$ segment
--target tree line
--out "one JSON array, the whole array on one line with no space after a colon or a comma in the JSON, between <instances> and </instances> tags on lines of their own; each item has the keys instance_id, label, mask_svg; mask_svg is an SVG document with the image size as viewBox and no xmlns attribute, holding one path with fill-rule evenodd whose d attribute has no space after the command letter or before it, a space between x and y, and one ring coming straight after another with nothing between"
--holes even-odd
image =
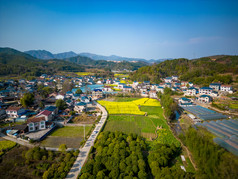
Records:
<instances>
[{"instance_id":1,"label":"tree line","mask_svg":"<svg viewBox=\"0 0 238 179\"><path fill-rule=\"evenodd\" d=\"M180 137L184 144L189 148L198 167L198 171L196 173L196 178L222 178L233 179L238 178L238 158L231 153L226 151L226 150L213 142L212 137L206 135L205 131L200 129L196 130L195 128L190 127L185 133L185 135L180 134Z\"/></svg>"}]
</instances>

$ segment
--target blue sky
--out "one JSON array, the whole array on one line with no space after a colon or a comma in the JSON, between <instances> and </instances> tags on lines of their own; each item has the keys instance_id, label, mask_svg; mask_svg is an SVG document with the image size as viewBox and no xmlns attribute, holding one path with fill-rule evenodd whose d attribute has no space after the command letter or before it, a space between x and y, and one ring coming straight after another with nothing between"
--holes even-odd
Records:
<instances>
[{"instance_id":1,"label":"blue sky","mask_svg":"<svg viewBox=\"0 0 238 179\"><path fill-rule=\"evenodd\" d=\"M150 59L169 58L196 58L204 56L220 54L225 54L238 55L238 1L204 0L159 0L155 1L151 0L122 0L118 1L114 0L89 0L85 1L67 0L68 1L59 0L55 1L51 0L0 0L0 47L11 47L21 51L36 49L44 49L54 53L58 53L68 51L73 51L77 53L86 52L94 53L104 55L115 55Z\"/></svg>"}]
</instances>

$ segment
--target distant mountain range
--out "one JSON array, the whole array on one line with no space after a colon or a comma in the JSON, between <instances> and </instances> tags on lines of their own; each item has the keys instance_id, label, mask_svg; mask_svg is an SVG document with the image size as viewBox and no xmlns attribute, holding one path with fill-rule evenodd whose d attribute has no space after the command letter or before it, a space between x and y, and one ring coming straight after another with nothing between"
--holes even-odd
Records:
<instances>
[{"instance_id":1,"label":"distant mountain range","mask_svg":"<svg viewBox=\"0 0 238 179\"><path fill-rule=\"evenodd\" d=\"M26 51L24 52L36 58L41 59L45 59L43 60L50 59L55 59L53 58L60 59L65 59L78 56L81 55L79 56L87 57L94 60L98 60L115 61L121 61L136 62L143 61L141 62L152 63L158 63L162 62L166 60L171 60L172 58L163 59L159 59L155 60L154 59L148 60L141 58L132 58L124 57L113 55L107 56L94 54L92 53L82 53L78 54L74 52L70 51L71 52L66 52L55 54L45 50L29 50L31 51Z\"/></svg>"},{"instance_id":2,"label":"distant mountain range","mask_svg":"<svg viewBox=\"0 0 238 179\"><path fill-rule=\"evenodd\" d=\"M26 53L38 59L48 60L49 59L63 59L77 56L79 55L71 51L69 52L65 52L56 54L52 54L51 52L44 50L31 50L23 52Z\"/></svg>"}]
</instances>

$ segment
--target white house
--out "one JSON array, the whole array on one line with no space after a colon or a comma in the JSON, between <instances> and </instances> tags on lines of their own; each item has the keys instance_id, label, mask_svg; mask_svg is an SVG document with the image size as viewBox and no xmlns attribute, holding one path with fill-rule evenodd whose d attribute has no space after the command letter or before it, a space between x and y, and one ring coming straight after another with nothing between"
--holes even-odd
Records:
<instances>
[{"instance_id":1,"label":"white house","mask_svg":"<svg viewBox=\"0 0 238 179\"><path fill-rule=\"evenodd\" d=\"M212 101L212 97L208 95L202 95L198 97L197 96L196 100L203 103L210 103Z\"/></svg>"},{"instance_id":2,"label":"white house","mask_svg":"<svg viewBox=\"0 0 238 179\"><path fill-rule=\"evenodd\" d=\"M113 90L112 91L112 87L108 86L105 86L102 90L105 92L112 92Z\"/></svg>"},{"instance_id":3,"label":"white house","mask_svg":"<svg viewBox=\"0 0 238 179\"><path fill-rule=\"evenodd\" d=\"M172 76L172 80L175 81L179 80L178 79L178 76Z\"/></svg>"},{"instance_id":4,"label":"white house","mask_svg":"<svg viewBox=\"0 0 238 179\"><path fill-rule=\"evenodd\" d=\"M152 98L157 98L157 94L156 90L150 90L149 93L149 97Z\"/></svg>"},{"instance_id":5,"label":"white house","mask_svg":"<svg viewBox=\"0 0 238 179\"><path fill-rule=\"evenodd\" d=\"M56 94L56 98L55 96L56 100L60 99L64 100L65 98L66 97L62 94L58 94L57 96Z\"/></svg>"},{"instance_id":6,"label":"white house","mask_svg":"<svg viewBox=\"0 0 238 179\"><path fill-rule=\"evenodd\" d=\"M75 104L74 108L74 112L75 111L79 113L86 111L86 103L82 102L78 102L80 103Z\"/></svg>"},{"instance_id":7,"label":"white house","mask_svg":"<svg viewBox=\"0 0 238 179\"><path fill-rule=\"evenodd\" d=\"M139 82L135 81L134 81L132 85L133 88L136 88L139 84Z\"/></svg>"},{"instance_id":8,"label":"white house","mask_svg":"<svg viewBox=\"0 0 238 179\"><path fill-rule=\"evenodd\" d=\"M130 86L128 86L124 85L122 89L123 92L131 92L132 91L132 87Z\"/></svg>"},{"instance_id":9,"label":"white house","mask_svg":"<svg viewBox=\"0 0 238 179\"><path fill-rule=\"evenodd\" d=\"M36 118L31 118L27 119L27 123L29 131L30 132L41 130L46 129L46 124L45 117L34 117Z\"/></svg>"},{"instance_id":10,"label":"white house","mask_svg":"<svg viewBox=\"0 0 238 179\"><path fill-rule=\"evenodd\" d=\"M213 89L209 87L203 87L199 89L199 94L201 95L206 94L207 95L211 95L213 91Z\"/></svg>"},{"instance_id":11,"label":"white house","mask_svg":"<svg viewBox=\"0 0 238 179\"><path fill-rule=\"evenodd\" d=\"M233 93L233 89L231 85L221 85L221 91L231 93Z\"/></svg>"},{"instance_id":12,"label":"white house","mask_svg":"<svg viewBox=\"0 0 238 179\"><path fill-rule=\"evenodd\" d=\"M193 87L189 87L191 88L188 88L186 92L184 94L187 96L196 96L196 95L198 91L198 89Z\"/></svg>"},{"instance_id":13,"label":"white house","mask_svg":"<svg viewBox=\"0 0 238 179\"><path fill-rule=\"evenodd\" d=\"M172 81L172 77L168 77L164 79L165 83L171 83Z\"/></svg>"},{"instance_id":14,"label":"white house","mask_svg":"<svg viewBox=\"0 0 238 179\"><path fill-rule=\"evenodd\" d=\"M187 103L191 103L191 99L189 99L187 98L183 97L179 99L179 103L182 104Z\"/></svg>"},{"instance_id":15,"label":"white house","mask_svg":"<svg viewBox=\"0 0 238 179\"><path fill-rule=\"evenodd\" d=\"M7 116L13 118L17 118L21 116L19 115L22 115L25 111L26 110L20 107L8 107L6 110L6 112Z\"/></svg>"},{"instance_id":16,"label":"white house","mask_svg":"<svg viewBox=\"0 0 238 179\"><path fill-rule=\"evenodd\" d=\"M156 89L157 93L158 92L164 93L164 87L160 86L159 85Z\"/></svg>"},{"instance_id":17,"label":"white house","mask_svg":"<svg viewBox=\"0 0 238 179\"><path fill-rule=\"evenodd\" d=\"M221 86L221 83L212 83L208 86L214 90L219 91Z\"/></svg>"},{"instance_id":18,"label":"white house","mask_svg":"<svg viewBox=\"0 0 238 179\"><path fill-rule=\"evenodd\" d=\"M106 84L112 84L112 79L107 79L106 82Z\"/></svg>"}]
</instances>

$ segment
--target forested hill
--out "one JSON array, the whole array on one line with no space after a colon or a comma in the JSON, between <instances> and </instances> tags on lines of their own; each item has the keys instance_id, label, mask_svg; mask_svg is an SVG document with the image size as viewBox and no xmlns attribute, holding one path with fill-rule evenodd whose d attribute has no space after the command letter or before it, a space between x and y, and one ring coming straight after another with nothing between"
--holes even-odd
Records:
<instances>
[{"instance_id":1,"label":"forested hill","mask_svg":"<svg viewBox=\"0 0 238 179\"><path fill-rule=\"evenodd\" d=\"M84 71L84 66L74 64L74 63L63 61L65 60L55 60L57 59L49 60L39 60L29 55L13 49L9 48L0 48L0 76L13 75L34 76L38 76L43 73L52 74L58 71Z\"/></svg>"},{"instance_id":2,"label":"forested hill","mask_svg":"<svg viewBox=\"0 0 238 179\"><path fill-rule=\"evenodd\" d=\"M125 70L123 69L130 70L136 70L141 67L148 65L148 63L142 61L134 62L123 61L121 62L115 62L103 60L94 60L90 58L81 56L78 56L76 57L67 58L64 60L68 61L73 62L77 64L86 65L90 67L103 68L107 68L113 70Z\"/></svg>"},{"instance_id":3,"label":"forested hill","mask_svg":"<svg viewBox=\"0 0 238 179\"><path fill-rule=\"evenodd\" d=\"M65 52L56 54L52 54L51 52L44 50L31 50L23 52L27 54L28 54L38 59L42 59L46 60L51 59L61 59L73 57L77 56L78 54L75 53L71 51L69 52Z\"/></svg>"},{"instance_id":4,"label":"forested hill","mask_svg":"<svg viewBox=\"0 0 238 179\"><path fill-rule=\"evenodd\" d=\"M214 56L212 57L206 57L198 59L191 60L185 59L180 59L168 60L161 63L150 66L146 66L139 69L135 72L130 74L130 79L140 81L145 81L149 80L155 83L159 83L162 76L162 78L174 75L178 75L181 80L190 81L196 84L201 85L206 85L212 82L219 81L230 84L232 81L232 76L238 74L238 56ZM227 75L220 75L222 74L229 74Z\"/></svg>"}]
</instances>

